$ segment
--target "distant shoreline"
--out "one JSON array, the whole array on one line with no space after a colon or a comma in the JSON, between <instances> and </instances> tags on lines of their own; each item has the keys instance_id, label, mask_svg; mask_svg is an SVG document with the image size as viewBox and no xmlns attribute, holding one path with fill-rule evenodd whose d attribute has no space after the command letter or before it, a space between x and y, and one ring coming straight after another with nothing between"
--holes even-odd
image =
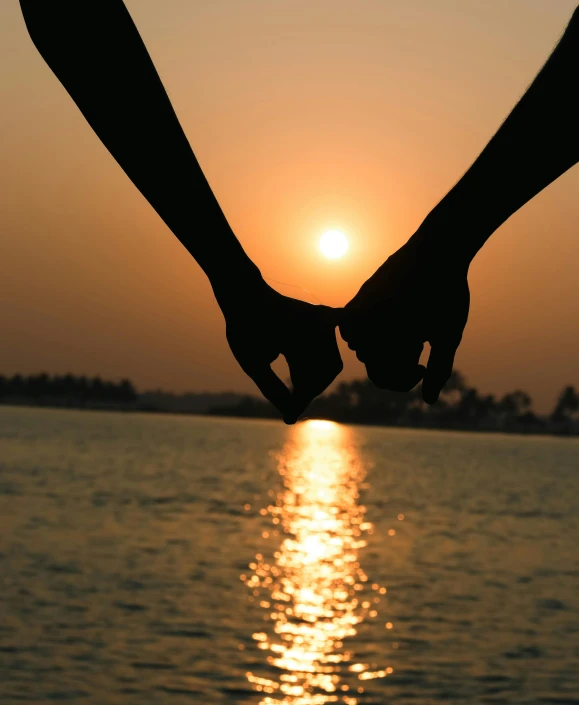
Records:
<instances>
[{"instance_id":1,"label":"distant shoreline","mask_svg":"<svg viewBox=\"0 0 579 705\"><path fill-rule=\"evenodd\" d=\"M402 393L379 389L366 379L343 382L312 401L307 411L309 417L330 420L341 423L365 426L482 432L512 433L526 435L579 436L579 393L570 384L561 391L550 415L539 415L534 412L531 398L524 390L516 389L500 397L490 394L482 394L457 371L453 372L435 405L425 405L418 387L407 393ZM231 392L193 392L178 394L161 390L138 391L128 378L113 381L95 377L41 373L27 376L16 374L11 377L0 376L0 404L44 408L175 414L239 418L280 419L280 414L269 402L251 395Z\"/></svg>"},{"instance_id":2,"label":"distant shoreline","mask_svg":"<svg viewBox=\"0 0 579 705\"><path fill-rule=\"evenodd\" d=\"M26 408L62 411L75 411L98 412L129 414L152 414L199 417L204 418L214 418L269 421L282 423L281 417L275 415L275 409L268 415L247 415L239 413L227 413L223 410L211 411L190 411L144 407L136 405L79 405L52 403L36 403L20 401L10 401L0 400L0 408ZM311 419L329 420L346 425L374 428L397 428L402 430L439 431L490 434L515 435L530 437L544 437L575 438L579 436L579 432L573 430L569 432L552 430L539 430L527 431L516 428L484 427L417 425L398 423L382 423L367 421L331 419L320 415L313 414L307 417Z\"/></svg>"}]
</instances>

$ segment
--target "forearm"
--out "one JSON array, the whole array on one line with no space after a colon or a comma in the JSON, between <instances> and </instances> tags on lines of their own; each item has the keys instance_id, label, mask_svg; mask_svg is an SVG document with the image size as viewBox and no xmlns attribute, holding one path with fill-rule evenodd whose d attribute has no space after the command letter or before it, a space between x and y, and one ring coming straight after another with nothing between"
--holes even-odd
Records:
<instances>
[{"instance_id":1,"label":"forearm","mask_svg":"<svg viewBox=\"0 0 579 705\"><path fill-rule=\"evenodd\" d=\"M421 230L440 233L441 240L447 239L451 248L470 261L491 234L515 212L579 160L579 48L579 11L576 10L561 40L542 70L504 123L472 166L456 185L428 216Z\"/></svg>"},{"instance_id":2,"label":"forearm","mask_svg":"<svg viewBox=\"0 0 579 705\"><path fill-rule=\"evenodd\" d=\"M23 15L32 40L47 63L64 86L98 136L136 186L207 274L216 290L225 282L259 274L234 235L198 164L144 44L122 0L21 0Z\"/></svg>"}]
</instances>

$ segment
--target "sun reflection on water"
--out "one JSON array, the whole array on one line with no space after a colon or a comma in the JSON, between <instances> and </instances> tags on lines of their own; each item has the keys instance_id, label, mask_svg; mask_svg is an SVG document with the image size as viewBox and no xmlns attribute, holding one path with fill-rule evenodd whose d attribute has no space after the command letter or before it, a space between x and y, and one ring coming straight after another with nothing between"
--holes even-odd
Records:
<instances>
[{"instance_id":1,"label":"sun reflection on water","mask_svg":"<svg viewBox=\"0 0 579 705\"><path fill-rule=\"evenodd\" d=\"M260 705L322 705L340 702L350 705L358 705L364 689L361 682L390 675L392 668L376 670L376 665L358 662L345 641L357 634L358 626L364 619L377 617L377 605L386 590L375 583L370 583L359 562L358 552L366 546L365 535L372 531L372 525L365 520L365 507L358 504L359 491L365 472L348 429L330 421L312 420L295 427L278 460L283 487L267 510L284 539L270 562L260 553L250 565L251 574L242 578L266 613L265 618L272 628L252 634L259 649L268 652L267 661L275 677L262 677L251 672L246 674L254 689L265 694Z\"/></svg>"}]
</instances>

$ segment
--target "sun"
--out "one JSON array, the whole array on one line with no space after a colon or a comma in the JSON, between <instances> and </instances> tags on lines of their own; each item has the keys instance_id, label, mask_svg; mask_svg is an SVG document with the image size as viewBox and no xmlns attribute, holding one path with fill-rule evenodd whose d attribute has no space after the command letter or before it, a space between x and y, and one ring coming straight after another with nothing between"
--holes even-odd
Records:
<instances>
[{"instance_id":1,"label":"sun","mask_svg":"<svg viewBox=\"0 0 579 705\"><path fill-rule=\"evenodd\" d=\"M327 230L321 237L319 241L319 248L323 255L331 259L336 259L342 257L347 251L349 246L348 241L344 233L338 230Z\"/></svg>"}]
</instances>

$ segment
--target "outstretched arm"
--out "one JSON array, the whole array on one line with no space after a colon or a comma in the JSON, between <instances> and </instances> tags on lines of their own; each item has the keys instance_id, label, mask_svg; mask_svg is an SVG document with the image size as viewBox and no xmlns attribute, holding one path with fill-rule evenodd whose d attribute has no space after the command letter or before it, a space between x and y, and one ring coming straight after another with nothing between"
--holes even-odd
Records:
<instances>
[{"instance_id":1,"label":"outstretched arm","mask_svg":"<svg viewBox=\"0 0 579 705\"><path fill-rule=\"evenodd\" d=\"M579 8L576 9L561 40L536 78L492 139L467 172L425 220L425 226L438 233L437 240L441 246L447 243L469 262L492 233L522 206L579 161Z\"/></svg>"},{"instance_id":2,"label":"outstretched arm","mask_svg":"<svg viewBox=\"0 0 579 705\"><path fill-rule=\"evenodd\" d=\"M334 334L335 314L326 307L316 307L281 296L266 285L258 269L245 253L229 225L192 151L144 44L122 0L20 0L25 22L33 42L99 137L129 177L206 273L226 319L228 341L237 360L267 398L282 411L287 422L294 421L313 397L320 393L342 369ZM270 363L280 354L285 354L290 368L294 388L293 395L271 370Z\"/></svg>"},{"instance_id":3,"label":"outstretched arm","mask_svg":"<svg viewBox=\"0 0 579 705\"><path fill-rule=\"evenodd\" d=\"M468 269L474 256L494 231L522 206L579 160L579 7L575 12L562 38L547 62L519 102L469 170L433 210L410 240L381 266L346 307L340 327L343 336L365 364L370 378L380 387L404 391L409 390L423 378L423 398L429 403L435 402L451 373L455 355L467 320L469 306ZM428 341L432 346L426 370L418 363L424 345Z\"/></svg>"},{"instance_id":4,"label":"outstretched arm","mask_svg":"<svg viewBox=\"0 0 579 705\"><path fill-rule=\"evenodd\" d=\"M222 281L256 279L260 274L235 237L193 153L151 59L126 7L121 0L101 0L97 2L72 0L21 0L21 7L30 36L42 56L68 92L92 128L128 176L199 264L217 288Z\"/></svg>"}]
</instances>

